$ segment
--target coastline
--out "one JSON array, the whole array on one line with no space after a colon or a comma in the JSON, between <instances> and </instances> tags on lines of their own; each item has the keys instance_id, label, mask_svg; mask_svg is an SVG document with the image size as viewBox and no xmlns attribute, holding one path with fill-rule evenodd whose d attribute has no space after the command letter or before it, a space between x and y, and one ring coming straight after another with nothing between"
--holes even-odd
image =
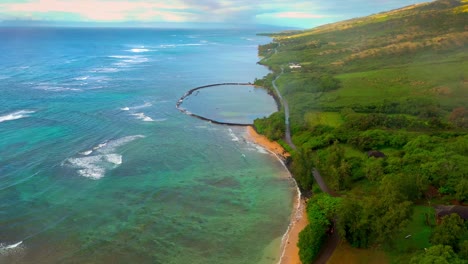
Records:
<instances>
[{"instance_id":1,"label":"coastline","mask_svg":"<svg viewBox=\"0 0 468 264\"><path fill-rule=\"evenodd\" d=\"M292 213L288 228L282 238L280 249L280 256L278 264L301 264L299 256L299 249L297 245L299 238L299 233L308 225L308 221L306 213L306 201L303 199L299 189L296 184L297 191ZM245 138L250 141L261 146L277 157L284 165L284 160L291 155L284 150L282 146L278 143L270 140L264 136L257 133L251 125L246 128ZM289 172L289 174L292 179L292 175Z\"/></svg>"}]
</instances>

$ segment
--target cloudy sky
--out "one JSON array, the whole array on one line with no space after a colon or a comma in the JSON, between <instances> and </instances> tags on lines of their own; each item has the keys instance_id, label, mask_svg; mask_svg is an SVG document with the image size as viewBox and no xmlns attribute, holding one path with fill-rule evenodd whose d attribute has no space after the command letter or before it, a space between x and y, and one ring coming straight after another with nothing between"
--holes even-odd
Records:
<instances>
[{"instance_id":1,"label":"cloudy sky","mask_svg":"<svg viewBox=\"0 0 468 264\"><path fill-rule=\"evenodd\" d=\"M262 24L295 27L308 28L322 24L375 13L425 1L425 0L279 0L140 0L7 0L0 0L0 20L36 20L82 22L148 22L223 23Z\"/></svg>"}]
</instances>

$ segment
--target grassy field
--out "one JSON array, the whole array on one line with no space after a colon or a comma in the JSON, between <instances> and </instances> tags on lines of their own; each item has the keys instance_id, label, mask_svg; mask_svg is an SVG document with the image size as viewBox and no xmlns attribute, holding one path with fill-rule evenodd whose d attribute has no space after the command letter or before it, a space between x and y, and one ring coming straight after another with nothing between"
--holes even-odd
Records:
<instances>
[{"instance_id":1,"label":"grassy field","mask_svg":"<svg viewBox=\"0 0 468 264\"><path fill-rule=\"evenodd\" d=\"M323 101L331 101L331 98L337 98L331 102L327 103L336 106L342 106L350 105L358 101L370 103L374 102L378 103L383 99L413 97L425 97L437 100L441 103L442 107L448 110L457 107L465 105L468 100L467 83L466 74L468 71L468 60L465 59L459 61L441 62L434 64L420 65L422 64L404 65L399 67L360 72L340 74L336 76L342 83L342 88L329 93L322 98Z\"/></svg>"},{"instance_id":2,"label":"grassy field","mask_svg":"<svg viewBox=\"0 0 468 264\"><path fill-rule=\"evenodd\" d=\"M413 207L413 214L410 222L404 230L397 237L393 242L392 248L388 250L390 257L391 263L408 263L411 257L415 253L431 246L429 240L432 230L431 226L428 226L426 222L426 214L430 225L435 226L435 217L434 208L426 206L420 206L418 205ZM406 239L405 237L409 235L412 235Z\"/></svg>"},{"instance_id":3,"label":"grassy field","mask_svg":"<svg viewBox=\"0 0 468 264\"><path fill-rule=\"evenodd\" d=\"M369 249L359 249L351 247L347 242L342 241L338 246L331 257L326 264L386 264L390 263L389 258L385 252L381 250Z\"/></svg>"},{"instance_id":4,"label":"grassy field","mask_svg":"<svg viewBox=\"0 0 468 264\"><path fill-rule=\"evenodd\" d=\"M323 125L333 127L337 127L343 123L343 120L341 114L336 112L309 112L304 115L305 121L307 126L311 128L319 125Z\"/></svg>"}]
</instances>

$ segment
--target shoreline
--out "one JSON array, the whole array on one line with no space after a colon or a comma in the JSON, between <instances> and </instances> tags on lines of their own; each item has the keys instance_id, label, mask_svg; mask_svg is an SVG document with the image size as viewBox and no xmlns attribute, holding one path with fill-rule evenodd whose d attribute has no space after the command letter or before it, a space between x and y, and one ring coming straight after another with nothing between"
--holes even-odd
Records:
<instances>
[{"instance_id":1,"label":"shoreline","mask_svg":"<svg viewBox=\"0 0 468 264\"><path fill-rule=\"evenodd\" d=\"M299 233L308 225L308 221L306 213L306 202L303 198L297 184L283 161L291 155L284 150L282 146L278 143L270 140L264 136L257 133L253 126L248 126L246 129L246 133L245 138L250 141L264 148L268 151L276 156L287 170L290 178L294 181L296 188L296 192L295 199L289 225L281 240L280 253L278 264L302 264L299 257L299 248L296 246L299 239Z\"/></svg>"}]
</instances>

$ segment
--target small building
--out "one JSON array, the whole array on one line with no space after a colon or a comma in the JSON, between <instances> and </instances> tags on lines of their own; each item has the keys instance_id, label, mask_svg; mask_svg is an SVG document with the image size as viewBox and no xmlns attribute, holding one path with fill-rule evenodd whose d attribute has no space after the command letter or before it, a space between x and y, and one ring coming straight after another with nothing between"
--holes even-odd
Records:
<instances>
[{"instance_id":1,"label":"small building","mask_svg":"<svg viewBox=\"0 0 468 264\"><path fill-rule=\"evenodd\" d=\"M436 205L435 207L434 205L437 223L440 223L441 219L442 218L453 213L457 214L463 219L468 222L468 206L452 205L448 206L442 205Z\"/></svg>"},{"instance_id":2,"label":"small building","mask_svg":"<svg viewBox=\"0 0 468 264\"><path fill-rule=\"evenodd\" d=\"M289 66L290 69L299 69L303 67L299 64L294 63L290 63Z\"/></svg>"},{"instance_id":3,"label":"small building","mask_svg":"<svg viewBox=\"0 0 468 264\"><path fill-rule=\"evenodd\" d=\"M384 153L376 150L372 150L367 152L368 157L380 158L384 158L387 156Z\"/></svg>"}]
</instances>

